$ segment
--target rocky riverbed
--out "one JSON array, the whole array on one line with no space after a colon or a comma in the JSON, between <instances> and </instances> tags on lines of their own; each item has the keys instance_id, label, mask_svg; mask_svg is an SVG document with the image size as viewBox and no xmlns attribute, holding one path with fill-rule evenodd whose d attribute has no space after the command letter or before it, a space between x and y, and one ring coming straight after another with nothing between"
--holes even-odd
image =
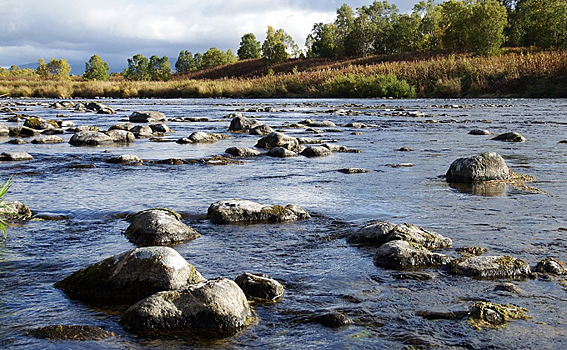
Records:
<instances>
[{"instance_id":1,"label":"rocky riverbed","mask_svg":"<svg viewBox=\"0 0 567 350\"><path fill-rule=\"evenodd\" d=\"M565 335L565 291L567 171L565 100L151 100L1 100L0 173L3 179L16 175L6 200L23 202L32 212L15 204L7 238L0 247L0 344L13 349L58 348L279 348L532 348L560 348Z\"/></svg>"}]
</instances>

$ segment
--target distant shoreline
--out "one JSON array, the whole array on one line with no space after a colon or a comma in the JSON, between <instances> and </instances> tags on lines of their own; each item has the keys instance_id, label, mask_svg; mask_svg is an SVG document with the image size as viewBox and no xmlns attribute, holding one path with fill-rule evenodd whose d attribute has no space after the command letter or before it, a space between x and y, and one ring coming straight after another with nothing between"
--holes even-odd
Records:
<instances>
[{"instance_id":1,"label":"distant shoreline","mask_svg":"<svg viewBox=\"0 0 567 350\"><path fill-rule=\"evenodd\" d=\"M567 98L567 51L511 52L489 57L466 54L439 54L389 55L337 60L323 59L296 59L268 67L260 60L250 60L175 77L168 81L128 81L121 78L114 78L109 81L83 81L78 77L68 80L44 80L37 78L12 78L0 80L0 97L87 98L103 97L118 98L205 98L216 97L239 98L355 98L389 97L402 98L422 97L427 98L444 97L448 98L473 97L506 97Z\"/></svg>"}]
</instances>

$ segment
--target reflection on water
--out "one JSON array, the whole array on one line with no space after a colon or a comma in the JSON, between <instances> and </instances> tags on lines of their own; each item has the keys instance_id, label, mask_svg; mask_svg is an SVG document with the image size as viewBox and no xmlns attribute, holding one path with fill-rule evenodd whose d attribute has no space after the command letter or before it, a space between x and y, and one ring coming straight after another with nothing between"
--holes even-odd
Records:
<instances>
[{"instance_id":1,"label":"reflection on water","mask_svg":"<svg viewBox=\"0 0 567 350\"><path fill-rule=\"evenodd\" d=\"M492 291L501 281L480 281L449 275L438 269L425 270L432 279L399 279L395 272L378 268L372 263L373 248L354 248L345 243L344 234L371 221L409 222L452 238L455 246L482 246L490 249L490 254L508 254L528 261L532 266L547 255L567 261L567 248L563 231L567 209L567 153L556 144L566 136L556 123L564 118L566 100L227 100L107 100L103 101L119 111L115 116L50 109L48 100L13 100L29 114L107 129L125 121L132 110L162 110L170 118L193 118L196 122L168 121L174 132L165 137L174 141L197 131L228 133L228 139L205 145L185 145L141 139L127 146L101 147L74 147L66 143L50 145L6 145L9 138L0 139L2 151L30 152L33 162L0 162L0 179L18 174L7 198L27 203L40 219L9 227L7 242L0 244L0 347L14 349L101 349L374 348L433 347L453 349L499 348L561 348L566 337L565 290L560 281L539 279L513 282L524 291L521 295ZM233 279L243 272L263 272L282 282L287 290L281 303L255 306L260 322L235 336L211 343L196 343L181 339L142 339L121 330L118 313L88 307L69 299L52 284L78 269L134 247L121 233L128 227L124 215L152 207L168 207L184 214L185 221L203 235L197 239L174 247L207 278L222 276ZM223 116L242 110L244 114L296 137L307 137L363 151L359 153L334 153L329 157L279 159L262 156L246 159L243 163L218 166L203 164L165 164L119 165L105 162L108 157L131 153L145 160L198 159L223 154L231 146L253 147L260 137L226 132L230 121ZM440 178L456 158L489 151L501 153L511 170L537 178L532 184L548 194L543 195L502 184L450 185ZM219 199L241 198L269 204L297 204L315 215L307 221L271 225L213 225L205 219L208 206ZM417 311L444 312L465 310L476 299L525 306L533 320L514 321L505 329L475 331L463 320L426 320ZM29 337L25 330L54 324L95 325L115 333L117 337L97 342L52 342ZM304 315L338 310L354 321L350 326L332 330L317 324L298 322ZM527 137L525 144L493 142L490 137L467 135L474 128L488 129L495 135L511 129ZM338 126L331 128L294 128L290 126L305 119L330 120ZM345 168L364 168L368 173L346 174L338 171ZM407 163L414 167L388 167L384 165ZM370 127L357 129L348 123L362 123ZM424 112L425 117L416 117L407 111ZM457 256L452 248L443 253ZM69 141L70 132L60 136ZM414 151L399 152L403 146ZM334 113L342 108L350 113Z\"/></svg>"}]
</instances>

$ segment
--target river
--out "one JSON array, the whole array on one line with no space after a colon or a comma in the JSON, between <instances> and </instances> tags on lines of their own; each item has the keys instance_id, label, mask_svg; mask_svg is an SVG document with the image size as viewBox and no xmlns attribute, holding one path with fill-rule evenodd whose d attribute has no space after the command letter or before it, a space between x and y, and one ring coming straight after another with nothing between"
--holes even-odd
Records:
<instances>
[{"instance_id":1,"label":"river","mask_svg":"<svg viewBox=\"0 0 567 350\"><path fill-rule=\"evenodd\" d=\"M523 259L533 266L547 255L567 262L567 144L558 143L567 138L567 100L491 99L458 100L324 99L318 100L150 99L114 99L98 100L118 111L112 116L49 108L57 100L13 99L0 102L17 104L21 114L71 121L77 125L94 125L103 130L127 120L132 111L153 110L164 112L174 132L164 137L173 141L197 131L224 133L230 136L213 144L187 145L142 139L123 147L78 147L65 143L46 145L7 145L8 137L0 138L0 151L27 151L35 160L22 162L0 162L0 180L17 174L5 199L25 202L36 215L52 220L33 220L8 227L8 239L0 244L0 347L9 349L195 349L277 348L282 349L397 349L406 348L481 349L556 349L565 347L567 336L567 284L559 278L539 278L519 281L475 279L450 275L440 269L423 270L434 278L426 280L399 280L394 271L373 266L373 249L349 246L343 235L376 220L415 224L453 239L453 247L443 252L456 257L454 247L482 246L495 255L504 254ZM199 238L173 247L206 278L222 276L233 279L243 272L264 272L284 284L287 292L279 303L254 306L259 322L228 339L198 344L184 339L152 339L137 337L121 329L117 313L93 308L71 299L52 285L80 268L136 247L122 235L128 225L123 216L152 207L168 207L183 214L186 222L203 235ZM319 158L296 157L283 159L260 156L229 165L188 164L178 165L146 163L136 166L111 164L104 161L112 155L133 154L145 160L204 158L222 154L230 146L253 147L260 136L229 133L227 115L239 111L291 136L315 138L362 151L358 153L337 153ZM527 187L503 186L486 190L452 187L442 178L454 159L487 151L500 153L514 172L536 177ZM213 225L205 217L211 203L231 197L272 204L298 204L314 216L310 219L291 223L247 225ZM428 320L418 315L418 311L464 311L477 299L525 307L531 319L511 321L505 328L476 330L464 320ZM100 326L117 336L99 341L80 342L39 340L27 334L27 330L55 324ZM351 325L335 329L299 321L306 315L338 310L354 321ZM306 119L330 120L338 126L307 129L288 126ZM490 140L493 136L511 130L526 136L526 143L509 143ZM493 291L502 282L512 282L523 291L519 294ZM348 167L367 168L370 173L344 174L337 170ZM469 135L471 129L488 129L492 136ZM353 121L372 126L363 129L342 126ZM170 121L184 117L209 119L195 122ZM414 151L401 152L400 147L408 147ZM68 141L73 134L59 135ZM2 120L7 127L18 124Z\"/></svg>"}]
</instances>

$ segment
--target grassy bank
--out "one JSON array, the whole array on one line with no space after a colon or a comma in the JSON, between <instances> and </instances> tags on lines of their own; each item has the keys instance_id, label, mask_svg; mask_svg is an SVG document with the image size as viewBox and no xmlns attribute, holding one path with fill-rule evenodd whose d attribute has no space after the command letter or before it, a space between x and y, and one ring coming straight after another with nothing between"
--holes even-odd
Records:
<instances>
[{"instance_id":1,"label":"grassy bank","mask_svg":"<svg viewBox=\"0 0 567 350\"><path fill-rule=\"evenodd\" d=\"M21 97L49 97L53 98L74 97L116 97L120 98L147 97L177 98L182 97L378 97L386 96L397 97L470 97L493 96L528 97L567 97L567 51L552 51L548 52L513 52L491 57L464 55L450 55L376 56L367 58L338 60L307 59L290 61L267 68L260 60L251 60L175 78L167 82L140 82L118 79L107 82L87 82L79 80L60 81L32 79L10 80L0 80L0 96Z\"/></svg>"}]
</instances>

